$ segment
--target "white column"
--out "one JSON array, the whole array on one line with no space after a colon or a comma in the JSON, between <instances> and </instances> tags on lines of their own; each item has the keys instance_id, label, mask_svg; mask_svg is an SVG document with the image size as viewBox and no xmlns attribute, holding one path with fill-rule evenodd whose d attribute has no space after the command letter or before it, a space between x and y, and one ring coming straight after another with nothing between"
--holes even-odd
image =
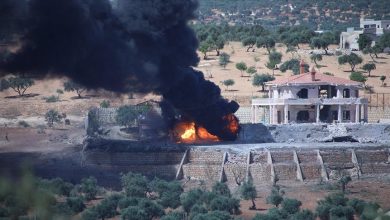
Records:
<instances>
[{"instance_id":1,"label":"white column","mask_svg":"<svg viewBox=\"0 0 390 220\"><path fill-rule=\"evenodd\" d=\"M318 103L316 106L316 123L319 123L320 121L320 106Z\"/></svg>"},{"instance_id":2,"label":"white column","mask_svg":"<svg viewBox=\"0 0 390 220\"><path fill-rule=\"evenodd\" d=\"M368 120L368 105L366 104L364 104L364 120L367 124Z\"/></svg>"},{"instance_id":3,"label":"white column","mask_svg":"<svg viewBox=\"0 0 390 220\"><path fill-rule=\"evenodd\" d=\"M359 123L360 121L360 104L356 104L355 119L355 123Z\"/></svg>"},{"instance_id":4,"label":"white column","mask_svg":"<svg viewBox=\"0 0 390 220\"><path fill-rule=\"evenodd\" d=\"M337 98L342 98L343 93L342 95L342 89L341 88L337 88Z\"/></svg>"},{"instance_id":5,"label":"white column","mask_svg":"<svg viewBox=\"0 0 390 220\"><path fill-rule=\"evenodd\" d=\"M338 121L341 122L342 122L342 106L340 105L338 105Z\"/></svg>"},{"instance_id":6,"label":"white column","mask_svg":"<svg viewBox=\"0 0 390 220\"><path fill-rule=\"evenodd\" d=\"M289 123L288 116L288 111L289 107L288 104L285 104L284 107L284 123L287 124Z\"/></svg>"},{"instance_id":7,"label":"white column","mask_svg":"<svg viewBox=\"0 0 390 220\"><path fill-rule=\"evenodd\" d=\"M269 107L269 124L270 124L274 123L272 122L273 116L273 107L271 104Z\"/></svg>"},{"instance_id":8,"label":"white column","mask_svg":"<svg viewBox=\"0 0 390 220\"><path fill-rule=\"evenodd\" d=\"M252 103L251 108L251 122L253 125L254 121L254 106Z\"/></svg>"},{"instance_id":9,"label":"white column","mask_svg":"<svg viewBox=\"0 0 390 220\"><path fill-rule=\"evenodd\" d=\"M258 123L257 119L258 117L257 112L258 106L255 105L254 110L254 123Z\"/></svg>"}]
</instances>

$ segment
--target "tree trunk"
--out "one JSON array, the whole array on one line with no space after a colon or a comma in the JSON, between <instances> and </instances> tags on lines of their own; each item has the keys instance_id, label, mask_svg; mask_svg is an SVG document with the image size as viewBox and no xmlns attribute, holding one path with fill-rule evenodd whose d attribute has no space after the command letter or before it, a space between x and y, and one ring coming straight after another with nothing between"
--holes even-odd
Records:
<instances>
[{"instance_id":1,"label":"tree trunk","mask_svg":"<svg viewBox=\"0 0 390 220\"><path fill-rule=\"evenodd\" d=\"M262 91L263 93L265 89L265 85L262 85Z\"/></svg>"},{"instance_id":2,"label":"tree trunk","mask_svg":"<svg viewBox=\"0 0 390 220\"><path fill-rule=\"evenodd\" d=\"M368 77L371 77L370 72L372 71L368 71Z\"/></svg>"},{"instance_id":3,"label":"tree trunk","mask_svg":"<svg viewBox=\"0 0 390 220\"><path fill-rule=\"evenodd\" d=\"M342 188L342 192L345 193L346 184L345 183L341 183Z\"/></svg>"},{"instance_id":4,"label":"tree trunk","mask_svg":"<svg viewBox=\"0 0 390 220\"><path fill-rule=\"evenodd\" d=\"M250 49L253 48L253 45L249 45L251 46L248 46L246 52L249 52Z\"/></svg>"},{"instance_id":5,"label":"tree trunk","mask_svg":"<svg viewBox=\"0 0 390 220\"><path fill-rule=\"evenodd\" d=\"M256 210L256 208L255 199L252 199L252 208L251 206L252 210Z\"/></svg>"},{"instance_id":6,"label":"tree trunk","mask_svg":"<svg viewBox=\"0 0 390 220\"><path fill-rule=\"evenodd\" d=\"M374 57L373 54L370 53L370 56L373 62L375 63Z\"/></svg>"},{"instance_id":7,"label":"tree trunk","mask_svg":"<svg viewBox=\"0 0 390 220\"><path fill-rule=\"evenodd\" d=\"M217 56L220 56L220 51L217 49L216 48Z\"/></svg>"}]
</instances>

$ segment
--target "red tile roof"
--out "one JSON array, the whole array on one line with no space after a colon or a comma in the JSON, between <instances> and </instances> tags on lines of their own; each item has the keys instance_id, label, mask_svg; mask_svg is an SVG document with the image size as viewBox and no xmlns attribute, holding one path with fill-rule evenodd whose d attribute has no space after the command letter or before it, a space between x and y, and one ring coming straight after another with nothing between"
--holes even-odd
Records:
<instances>
[{"instance_id":1,"label":"red tile roof","mask_svg":"<svg viewBox=\"0 0 390 220\"><path fill-rule=\"evenodd\" d=\"M312 78L311 73L307 73L296 75L291 76L286 78L279 78L275 80L266 83L266 85L275 85L279 86L286 85L302 84L307 85L343 85L358 86L362 86L362 83L338 77L328 75L320 73L316 72L318 73L315 73L315 81L312 80Z\"/></svg>"}]
</instances>

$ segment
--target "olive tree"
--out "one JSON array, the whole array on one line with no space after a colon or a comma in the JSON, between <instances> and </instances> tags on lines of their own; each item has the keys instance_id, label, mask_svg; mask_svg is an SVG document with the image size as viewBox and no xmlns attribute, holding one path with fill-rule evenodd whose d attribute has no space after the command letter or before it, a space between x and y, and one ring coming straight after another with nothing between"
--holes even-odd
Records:
<instances>
[{"instance_id":1,"label":"olive tree","mask_svg":"<svg viewBox=\"0 0 390 220\"><path fill-rule=\"evenodd\" d=\"M246 71L248 67L247 67L246 63L242 62L238 62L240 63L236 63L236 67L241 73L241 77L243 77L243 72Z\"/></svg>"},{"instance_id":2,"label":"olive tree","mask_svg":"<svg viewBox=\"0 0 390 220\"><path fill-rule=\"evenodd\" d=\"M235 84L235 81L232 79L229 79L222 81L222 84L227 88L224 90L229 91L229 86L231 86Z\"/></svg>"},{"instance_id":3,"label":"olive tree","mask_svg":"<svg viewBox=\"0 0 390 220\"><path fill-rule=\"evenodd\" d=\"M230 61L230 55L224 52L220 54L219 59L219 65L223 67L224 68L226 68L226 66Z\"/></svg>"},{"instance_id":4,"label":"olive tree","mask_svg":"<svg viewBox=\"0 0 390 220\"><path fill-rule=\"evenodd\" d=\"M62 115L57 111L53 109L51 109L47 112L46 112L45 116L45 120L47 123L49 127L53 127L54 123L60 123L62 120L63 119L63 115Z\"/></svg>"},{"instance_id":5,"label":"olive tree","mask_svg":"<svg viewBox=\"0 0 390 220\"><path fill-rule=\"evenodd\" d=\"M349 54L351 55L343 55L338 58L338 62L340 65L349 64L351 68L351 72L354 72L355 70L356 65L361 64L363 61L362 57L354 53Z\"/></svg>"},{"instance_id":6,"label":"olive tree","mask_svg":"<svg viewBox=\"0 0 390 220\"><path fill-rule=\"evenodd\" d=\"M76 93L78 96L78 98L81 98L82 93L86 91L86 88L82 85L73 81L68 81L64 83L64 90L68 92L76 92Z\"/></svg>"},{"instance_id":7,"label":"olive tree","mask_svg":"<svg viewBox=\"0 0 390 220\"><path fill-rule=\"evenodd\" d=\"M265 89L265 83L269 81L271 81L275 79L276 78L268 74L259 74L261 75L255 74L253 78L252 84L254 85L252 86L262 86L262 91L266 90Z\"/></svg>"},{"instance_id":8,"label":"olive tree","mask_svg":"<svg viewBox=\"0 0 390 220\"><path fill-rule=\"evenodd\" d=\"M385 79L386 81L386 76L382 75L381 77L380 75L380 80L382 84L381 85L383 88L384 84Z\"/></svg>"},{"instance_id":9,"label":"olive tree","mask_svg":"<svg viewBox=\"0 0 390 220\"><path fill-rule=\"evenodd\" d=\"M27 89L34 85L34 80L30 79L32 78L18 77L18 76L16 77L11 77L7 79L7 82L3 82L7 87L11 88L16 92L17 92L19 96L24 96Z\"/></svg>"},{"instance_id":10,"label":"olive tree","mask_svg":"<svg viewBox=\"0 0 390 220\"><path fill-rule=\"evenodd\" d=\"M367 63L363 65L362 69L368 72L368 77L371 77L370 72L371 74L371 71L376 69L376 65L373 63Z\"/></svg>"},{"instance_id":11,"label":"olive tree","mask_svg":"<svg viewBox=\"0 0 390 220\"><path fill-rule=\"evenodd\" d=\"M257 192L255 186L254 186L252 181L251 180L247 182L245 182L243 183L240 190L241 194L241 196L243 199L248 200L250 199L252 202L252 207L249 208L256 211L256 207L255 200L257 196Z\"/></svg>"},{"instance_id":12,"label":"olive tree","mask_svg":"<svg viewBox=\"0 0 390 220\"><path fill-rule=\"evenodd\" d=\"M310 58L316 65L317 67L318 65L317 61L322 61L322 55L320 54L312 54L310 57Z\"/></svg>"}]
</instances>

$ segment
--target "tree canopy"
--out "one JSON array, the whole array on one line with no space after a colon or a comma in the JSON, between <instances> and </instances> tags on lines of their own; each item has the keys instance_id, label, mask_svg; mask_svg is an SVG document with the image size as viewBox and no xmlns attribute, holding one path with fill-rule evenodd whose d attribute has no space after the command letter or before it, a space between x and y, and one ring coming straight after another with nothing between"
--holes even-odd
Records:
<instances>
[{"instance_id":1,"label":"tree canopy","mask_svg":"<svg viewBox=\"0 0 390 220\"><path fill-rule=\"evenodd\" d=\"M339 57L338 58L338 62L340 65L349 64L351 68L351 72L354 72L355 70L356 65L361 64L363 62L363 58L358 55L354 53L350 53L352 54L346 54Z\"/></svg>"}]
</instances>

